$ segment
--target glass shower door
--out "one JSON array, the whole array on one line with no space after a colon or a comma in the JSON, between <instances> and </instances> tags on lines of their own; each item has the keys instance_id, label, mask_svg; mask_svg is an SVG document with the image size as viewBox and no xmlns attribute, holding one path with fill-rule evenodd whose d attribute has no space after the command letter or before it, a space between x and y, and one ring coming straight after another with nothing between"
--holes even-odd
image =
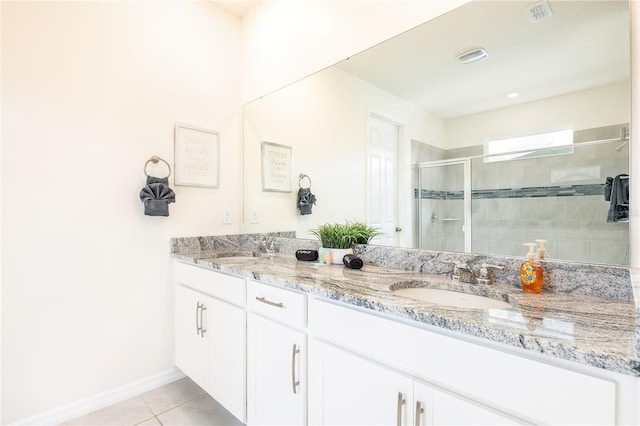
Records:
<instances>
[{"instance_id":1,"label":"glass shower door","mask_svg":"<svg viewBox=\"0 0 640 426\"><path fill-rule=\"evenodd\" d=\"M419 248L429 250L464 252L470 252L471 248L470 209L470 163L468 159L456 161L421 164L419 168L418 200L419 212Z\"/></svg>"}]
</instances>

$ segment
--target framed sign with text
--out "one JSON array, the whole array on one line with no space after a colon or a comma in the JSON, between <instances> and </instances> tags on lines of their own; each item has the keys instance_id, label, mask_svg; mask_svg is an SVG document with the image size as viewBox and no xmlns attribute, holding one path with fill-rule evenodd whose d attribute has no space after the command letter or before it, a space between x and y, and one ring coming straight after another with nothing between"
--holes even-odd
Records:
<instances>
[{"instance_id":1,"label":"framed sign with text","mask_svg":"<svg viewBox=\"0 0 640 426\"><path fill-rule=\"evenodd\" d=\"M292 148L289 146L267 142L262 142L262 187L263 191L287 192L292 192L291 181L292 159Z\"/></svg>"},{"instance_id":2,"label":"framed sign with text","mask_svg":"<svg viewBox=\"0 0 640 426\"><path fill-rule=\"evenodd\" d=\"M176 185L209 187L216 188L219 186L219 135L217 132L182 124L176 124L175 129L175 170L174 181Z\"/></svg>"}]
</instances>

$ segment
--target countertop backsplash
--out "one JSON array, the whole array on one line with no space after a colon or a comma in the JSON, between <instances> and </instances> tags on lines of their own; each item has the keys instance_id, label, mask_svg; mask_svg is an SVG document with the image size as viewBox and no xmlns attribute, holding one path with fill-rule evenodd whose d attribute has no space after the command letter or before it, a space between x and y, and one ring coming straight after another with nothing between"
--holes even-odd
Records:
<instances>
[{"instance_id":1,"label":"countertop backsplash","mask_svg":"<svg viewBox=\"0 0 640 426\"><path fill-rule=\"evenodd\" d=\"M452 273L452 268L443 261L454 261L466 263L476 274L483 263L505 266L503 271L493 271L493 281L520 287L519 268L525 258L434 251L371 245L357 245L354 252L367 263L378 266L409 271L448 275ZM544 292L572 293L603 298L634 301L634 286L629 268L624 266L563 262L543 260L544 276ZM287 231L259 234L245 234L176 238L171 239L171 254L177 254L211 250L221 252L260 251L260 241L274 242L279 253L294 255L297 249L317 249L321 246L317 240L295 238L295 231ZM636 306L640 306L636 297ZM640 288L636 283L636 289Z\"/></svg>"}]
</instances>

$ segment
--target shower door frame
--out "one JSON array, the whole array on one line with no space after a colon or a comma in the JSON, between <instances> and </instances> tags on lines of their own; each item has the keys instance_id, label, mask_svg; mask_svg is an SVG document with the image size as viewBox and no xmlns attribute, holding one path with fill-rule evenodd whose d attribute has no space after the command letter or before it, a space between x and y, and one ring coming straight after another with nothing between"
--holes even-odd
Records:
<instances>
[{"instance_id":1,"label":"shower door frame","mask_svg":"<svg viewBox=\"0 0 640 426\"><path fill-rule=\"evenodd\" d=\"M421 172L423 168L431 168L455 165L463 165L463 196L464 222L462 226L464 237L464 253L471 253L472 236L471 191L471 157L447 160L443 160L421 163L417 164L418 172L418 228L419 236L418 241L419 249L423 249L423 243L422 238L424 226L423 222L422 191L423 185Z\"/></svg>"}]
</instances>

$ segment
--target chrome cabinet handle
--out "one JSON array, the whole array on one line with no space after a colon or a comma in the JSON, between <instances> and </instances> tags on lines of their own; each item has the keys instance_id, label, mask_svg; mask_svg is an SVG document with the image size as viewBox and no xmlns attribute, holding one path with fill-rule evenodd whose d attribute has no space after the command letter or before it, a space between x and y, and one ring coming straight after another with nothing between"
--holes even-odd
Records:
<instances>
[{"instance_id":1,"label":"chrome cabinet handle","mask_svg":"<svg viewBox=\"0 0 640 426\"><path fill-rule=\"evenodd\" d=\"M406 401L403 396L402 392L398 392L397 411L397 426L402 426L402 408Z\"/></svg>"},{"instance_id":2,"label":"chrome cabinet handle","mask_svg":"<svg viewBox=\"0 0 640 426\"><path fill-rule=\"evenodd\" d=\"M417 401L416 403L415 420L415 426L420 426L421 424L421 416L424 412L425 411L420 401Z\"/></svg>"},{"instance_id":3,"label":"chrome cabinet handle","mask_svg":"<svg viewBox=\"0 0 640 426\"><path fill-rule=\"evenodd\" d=\"M200 321L201 321L200 311L201 305L199 301L198 300L196 307L196 319L195 317L196 325L196 329L197 335L200 335L201 329L201 325Z\"/></svg>"},{"instance_id":4,"label":"chrome cabinet handle","mask_svg":"<svg viewBox=\"0 0 640 426\"><path fill-rule=\"evenodd\" d=\"M280 302L278 302L278 303L270 301L263 297L260 297L256 296L256 300L257 300L263 303L280 308L282 308L285 306Z\"/></svg>"},{"instance_id":5,"label":"chrome cabinet handle","mask_svg":"<svg viewBox=\"0 0 640 426\"><path fill-rule=\"evenodd\" d=\"M196 315L195 319L196 325L196 331L197 335L199 335L199 331L200 329L198 321L199 315L198 317L199 311L199 302L197 302L196 309Z\"/></svg>"},{"instance_id":6,"label":"chrome cabinet handle","mask_svg":"<svg viewBox=\"0 0 640 426\"><path fill-rule=\"evenodd\" d=\"M204 333L207 331L203 323L203 311L205 311L207 309L203 302L200 306L200 333L201 337L205 338Z\"/></svg>"},{"instance_id":7,"label":"chrome cabinet handle","mask_svg":"<svg viewBox=\"0 0 640 426\"><path fill-rule=\"evenodd\" d=\"M204 304L204 303L197 302L196 311L196 328L197 334L203 337L206 330L204 327L203 322L203 311L207 309Z\"/></svg>"},{"instance_id":8,"label":"chrome cabinet handle","mask_svg":"<svg viewBox=\"0 0 640 426\"><path fill-rule=\"evenodd\" d=\"M292 384L293 394L294 394L298 393L296 388L300 385L300 381L296 379L296 355L300 353L300 350L298 349L296 344L293 344L292 359Z\"/></svg>"}]
</instances>

